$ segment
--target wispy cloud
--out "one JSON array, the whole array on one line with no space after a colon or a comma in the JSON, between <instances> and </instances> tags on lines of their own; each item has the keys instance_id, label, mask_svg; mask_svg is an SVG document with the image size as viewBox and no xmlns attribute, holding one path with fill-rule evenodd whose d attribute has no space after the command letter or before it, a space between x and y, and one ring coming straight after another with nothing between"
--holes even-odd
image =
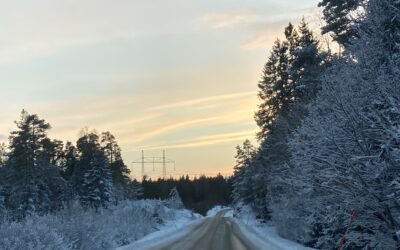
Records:
<instances>
[{"instance_id":1,"label":"wispy cloud","mask_svg":"<svg viewBox=\"0 0 400 250\"><path fill-rule=\"evenodd\" d=\"M256 95L255 94L252 90L251 92L233 93L208 97L200 98L192 100L178 102L176 103L172 103L160 106L152 107L148 109L151 110L158 110L173 109L181 107L195 106L195 105L207 103L214 103L221 101L228 100L236 98L252 96Z\"/></svg>"},{"instance_id":2,"label":"wispy cloud","mask_svg":"<svg viewBox=\"0 0 400 250\"><path fill-rule=\"evenodd\" d=\"M190 126L197 125L204 123L208 123L214 120L216 120L220 117L213 117L209 118L206 118L196 119L179 122L175 122L171 124L146 131L136 136L136 142L140 142L144 140L148 139L161 134Z\"/></svg>"},{"instance_id":3,"label":"wispy cloud","mask_svg":"<svg viewBox=\"0 0 400 250\"><path fill-rule=\"evenodd\" d=\"M208 24L214 29L218 29L231 28L237 25L248 22L254 17L255 17L255 14L249 11L231 11L231 12L209 13L205 15L201 18L202 21Z\"/></svg>"},{"instance_id":4,"label":"wispy cloud","mask_svg":"<svg viewBox=\"0 0 400 250\"><path fill-rule=\"evenodd\" d=\"M269 23L263 23L255 25L254 29L254 33L248 39L242 43L240 47L245 50L263 49L264 50L270 49L273 44L277 38L283 38L283 27L289 22L285 20L281 22L275 23L277 22Z\"/></svg>"},{"instance_id":5,"label":"wispy cloud","mask_svg":"<svg viewBox=\"0 0 400 250\"><path fill-rule=\"evenodd\" d=\"M193 138L194 139L190 140L174 143L176 144L164 144L152 146L146 146L142 149L152 150L159 149L163 148L164 149L190 148L195 147L200 147L212 145L216 144L220 144L235 141L242 141L249 138L253 138L257 130L247 130L245 131L236 132L230 133L224 133L205 136Z\"/></svg>"}]
</instances>

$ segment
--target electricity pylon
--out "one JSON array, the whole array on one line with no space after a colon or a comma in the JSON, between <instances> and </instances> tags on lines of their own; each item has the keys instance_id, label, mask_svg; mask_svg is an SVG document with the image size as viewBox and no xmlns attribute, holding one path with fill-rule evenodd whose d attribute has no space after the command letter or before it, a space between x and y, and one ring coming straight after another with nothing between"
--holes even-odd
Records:
<instances>
[{"instance_id":1,"label":"electricity pylon","mask_svg":"<svg viewBox=\"0 0 400 250\"><path fill-rule=\"evenodd\" d=\"M172 164L175 172L175 161L166 157L166 154L164 149L163 152L163 156L161 157L145 157L144 152L142 149L142 157L132 162L132 164L141 164L141 173L143 178L145 175L145 165L148 164L152 164L153 168L153 172L155 169L155 164L162 164L162 171L163 179L166 179L167 165L168 164Z\"/></svg>"}]
</instances>

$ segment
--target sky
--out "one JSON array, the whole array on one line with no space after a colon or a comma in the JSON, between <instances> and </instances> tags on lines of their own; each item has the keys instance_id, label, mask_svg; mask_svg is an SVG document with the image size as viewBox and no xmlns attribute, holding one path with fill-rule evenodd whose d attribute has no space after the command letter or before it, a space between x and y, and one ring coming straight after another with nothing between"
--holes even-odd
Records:
<instances>
[{"instance_id":1,"label":"sky","mask_svg":"<svg viewBox=\"0 0 400 250\"><path fill-rule=\"evenodd\" d=\"M7 142L8 135L14 128L22 109L38 114L52 125L49 137L76 142L80 130L84 127L98 131L110 131L115 135L123 151L124 160L131 169L133 177L141 178L140 164L130 163L141 157L141 149L147 157L160 157L165 148L167 157L175 161L175 171L172 165L167 165L167 175L175 176L183 174L200 175L231 174L235 163L235 147L247 138L257 143L254 138L257 128L253 118L259 102L257 98L257 85L270 48L288 22L297 23L301 18L315 11L318 0L151 0L18 0L12 1L0 0L0 141ZM155 177L161 175L161 165L157 164L154 172L152 166L146 165L146 174Z\"/></svg>"}]
</instances>

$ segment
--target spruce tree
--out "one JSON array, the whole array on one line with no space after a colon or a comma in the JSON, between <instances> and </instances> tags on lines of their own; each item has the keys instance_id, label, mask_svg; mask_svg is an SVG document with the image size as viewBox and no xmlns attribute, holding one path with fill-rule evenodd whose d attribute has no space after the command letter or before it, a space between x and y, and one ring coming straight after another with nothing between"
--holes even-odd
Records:
<instances>
[{"instance_id":1,"label":"spruce tree","mask_svg":"<svg viewBox=\"0 0 400 250\"><path fill-rule=\"evenodd\" d=\"M169 197L167 201L167 205L169 208L178 209L182 209L184 207L178 191L176 187L172 188L169 194Z\"/></svg>"},{"instance_id":2,"label":"spruce tree","mask_svg":"<svg viewBox=\"0 0 400 250\"><path fill-rule=\"evenodd\" d=\"M83 189L80 198L81 204L86 207L96 208L95 209L97 212L100 207L106 208L112 199L112 185L111 172L104 153L99 150L97 150L93 155L88 168L84 175L82 185Z\"/></svg>"},{"instance_id":3,"label":"spruce tree","mask_svg":"<svg viewBox=\"0 0 400 250\"><path fill-rule=\"evenodd\" d=\"M84 180L84 176L91 168L91 163L93 159L94 155L100 148L99 139L98 135L94 132L83 131L81 136L78 140L76 144L77 146L78 160L75 166L73 171L71 171L71 175L70 182L73 189L75 195L85 195L85 189L83 186Z\"/></svg>"},{"instance_id":4,"label":"spruce tree","mask_svg":"<svg viewBox=\"0 0 400 250\"><path fill-rule=\"evenodd\" d=\"M306 103L314 99L319 88L320 76L324 66L322 64L324 57L319 48L319 42L309 27L309 26L303 17L298 28L299 32L298 45L293 54L294 58L290 67L290 73L292 76L294 83L294 96L295 100Z\"/></svg>"},{"instance_id":5,"label":"spruce tree","mask_svg":"<svg viewBox=\"0 0 400 250\"><path fill-rule=\"evenodd\" d=\"M249 140L245 140L241 146L238 145L236 148L236 164L234 168L234 176L232 182L233 189L232 194L233 201L236 203L244 202L249 203L252 199L252 189L251 176L252 178L250 167L253 159L257 151L257 149L253 146Z\"/></svg>"},{"instance_id":6,"label":"spruce tree","mask_svg":"<svg viewBox=\"0 0 400 250\"><path fill-rule=\"evenodd\" d=\"M261 102L259 106L259 110L256 112L255 117L257 124L260 128L260 131L257 135L260 140L265 138L278 114L283 109L285 109L290 99L291 91L289 85L289 76L288 72L289 66L288 49L287 45L279 40L277 40L274 45L268 60L264 68L262 78L258 85L259 89L259 93L258 95Z\"/></svg>"}]
</instances>

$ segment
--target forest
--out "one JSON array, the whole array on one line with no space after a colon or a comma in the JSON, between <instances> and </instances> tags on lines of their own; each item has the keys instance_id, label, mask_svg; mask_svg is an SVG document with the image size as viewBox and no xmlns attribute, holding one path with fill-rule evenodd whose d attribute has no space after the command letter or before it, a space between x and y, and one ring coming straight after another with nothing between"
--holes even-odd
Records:
<instances>
[{"instance_id":1,"label":"forest","mask_svg":"<svg viewBox=\"0 0 400 250\"><path fill-rule=\"evenodd\" d=\"M275 225L280 235L308 246L320 249L399 249L400 243L400 42L400 0L321 0L318 6L322 8L324 24L319 31L313 32L304 20L296 27L290 23L284 30L284 38L276 41L267 60L258 86L260 103L254 119L259 127L258 138L260 146L253 146L248 140L237 148L237 164L233 178L233 198L238 210L245 204L250 205L259 215ZM332 45L338 45L340 49L334 50Z\"/></svg>"},{"instance_id":2,"label":"forest","mask_svg":"<svg viewBox=\"0 0 400 250\"><path fill-rule=\"evenodd\" d=\"M203 214L216 205L229 205L231 201L231 180L220 175L214 177L201 176L191 180L187 175L177 179L158 179L153 181L145 176L141 182L131 179L129 169L125 164L121 155L121 150L114 136L109 131L99 134L95 131L90 131L86 128L82 129L81 134L75 145L70 142L64 143L58 140L53 140L47 137L47 132L51 127L46 121L23 110L20 121L16 122L18 130L12 132L10 136L10 143L7 149L3 143L0 153L1 157L0 179L2 216L7 216L7 220L20 220L31 214L37 214L42 215L60 210L77 200L82 207L95 209L104 208L124 200L149 199L168 199L171 194L171 190L176 189L185 207Z\"/></svg>"},{"instance_id":3,"label":"forest","mask_svg":"<svg viewBox=\"0 0 400 250\"><path fill-rule=\"evenodd\" d=\"M231 204L231 179L219 175L215 177L211 177L201 176L198 178L191 179L187 176L183 176L178 179L161 179L153 180L144 178L141 183L143 190L143 199L166 199L170 197L170 193L173 188L176 188L185 207L203 215L205 215L209 210L217 205L227 206Z\"/></svg>"},{"instance_id":4,"label":"forest","mask_svg":"<svg viewBox=\"0 0 400 250\"><path fill-rule=\"evenodd\" d=\"M121 157L121 150L114 136L109 132L98 133L87 129L82 129L81 134L75 145L70 142L64 143L58 140L49 138L47 134L52 125L35 115L22 110L20 121L16 121L17 130L10 133L8 149L3 144L1 148L0 189L0 202L1 216L8 220L20 220L31 214L37 214L42 215L62 209L74 200L78 200L82 207L95 209L104 208L113 203L117 204L121 200L137 198L141 192L140 184L129 177L130 171Z\"/></svg>"}]
</instances>

